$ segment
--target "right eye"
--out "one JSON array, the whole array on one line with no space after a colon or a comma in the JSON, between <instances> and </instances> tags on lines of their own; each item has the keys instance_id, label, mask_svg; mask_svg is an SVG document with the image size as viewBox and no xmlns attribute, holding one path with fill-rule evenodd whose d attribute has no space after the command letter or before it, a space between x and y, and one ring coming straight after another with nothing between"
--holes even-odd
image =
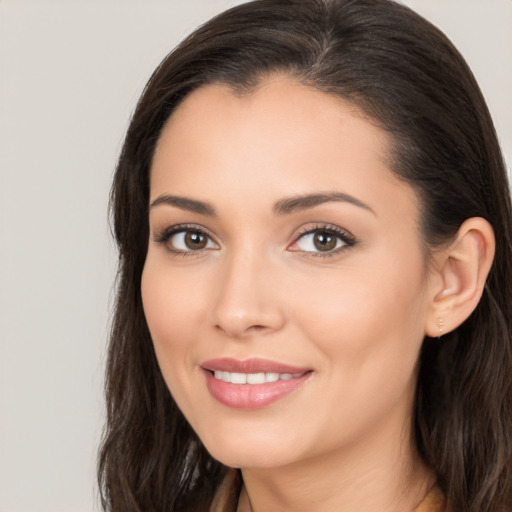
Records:
<instances>
[{"instance_id":1,"label":"right eye","mask_svg":"<svg viewBox=\"0 0 512 512\"><path fill-rule=\"evenodd\" d=\"M201 230L196 228L188 228L178 227L167 230L160 236L156 238L157 242L166 246L170 251L181 254L198 252L211 249L219 249L218 245L214 242L208 234Z\"/></svg>"}]
</instances>

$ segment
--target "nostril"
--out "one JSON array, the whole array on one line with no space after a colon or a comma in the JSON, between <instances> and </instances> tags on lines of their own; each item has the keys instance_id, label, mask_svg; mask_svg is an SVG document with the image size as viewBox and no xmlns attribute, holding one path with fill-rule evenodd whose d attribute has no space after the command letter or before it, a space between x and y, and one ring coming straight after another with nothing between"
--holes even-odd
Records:
<instances>
[{"instance_id":1,"label":"nostril","mask_svg":"<svg viewBox=\"0 0 512 512\"><path fill-rule=\"evenodd\" d=\"M247 327L240 328L241 333L239 334L244 334L250 332L260 332L264 331L269 328L268 327L264 325L258 324L254 325L251 325ZM228 332L227 328L225 328L221 325L218 324L214 326L216 330L224 332ZM231 331L236 330L232 328L229 331Z\"/></svg>"},{"instance_id":2,"label":"nostril","mask_svg":"<svg viewBox=\"0 0 512 512\"><path fill-rule=\"evenodd\" d=\"M263 306L257 304L249 305L244 305L239 302L225 302L216 305L212 312L212 324L216 331L235 338L241 338L250 335L262 335L280 329L284 323L284 319L281 309L275 305L267 303Z\"/></svg>"}]
</instances>

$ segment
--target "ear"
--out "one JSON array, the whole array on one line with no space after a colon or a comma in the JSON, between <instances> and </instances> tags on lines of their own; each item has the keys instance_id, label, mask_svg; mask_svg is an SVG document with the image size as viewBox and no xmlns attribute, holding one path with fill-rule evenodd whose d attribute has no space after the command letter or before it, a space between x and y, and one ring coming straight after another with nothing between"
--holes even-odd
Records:
<instances>
[{"instance_id":1,"label":"ear","mask_svg":"<svg viewBox=\"0 0 512 512\"><path fill-rule=\"evenodd\" d=\"M429 297L430 305L429 312L426 318L425 332L427 336L438 337L455 329L465 321L475 309L482 295L486 280L493 261L495 249L495 241L493 229L485 219L474 217L466 220L461 226L454 241L445 249L434 254L433 268L429 286Z\"/></svg>"}]
</instances>

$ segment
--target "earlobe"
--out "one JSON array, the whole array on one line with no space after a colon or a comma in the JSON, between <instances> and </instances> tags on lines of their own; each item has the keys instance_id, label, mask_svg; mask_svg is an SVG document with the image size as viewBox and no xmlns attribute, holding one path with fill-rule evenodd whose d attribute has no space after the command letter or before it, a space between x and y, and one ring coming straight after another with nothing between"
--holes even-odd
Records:
<instances>
[{"instance_id":1,"label":"earlobe","mask_svg":"<svg viewBox=\"0 0 512 512\"><path fill-rule=\"evenodd\" d=\"M454 240L448 248L435 254L435 271L438 277L432 281L430 313L427 318L425 329L426 336L438 337L453 330L463 323L475 309L482 295L486 280L494 258L495 246L494 232L489 222L482 218L475 217L466 220L460 227Z\"/></svg>"}]
</instances>

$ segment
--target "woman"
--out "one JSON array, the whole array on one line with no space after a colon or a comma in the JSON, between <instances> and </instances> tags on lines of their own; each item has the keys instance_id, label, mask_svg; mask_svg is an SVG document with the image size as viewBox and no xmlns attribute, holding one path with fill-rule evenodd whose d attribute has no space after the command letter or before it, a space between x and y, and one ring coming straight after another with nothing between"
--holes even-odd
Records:
<instances>
[{"instance_id":1,"label":"woman","mask_svg":"<svg viewBox=\"0 0 512 512\"><path fill-rule=\"evenodd\" d=\"M114 230L120 253L119 287L107 369L108 424L98 466L104 509L118 511L224 510L229 511L312 510L497 512L511 507L511 259L511 205L505 169L493 125L478 86L460 55L438 30L405 7L388 0L262 0L235 7L202 26L167 57L151 77L131 121L114 180L112 202Z\"/></svg>"}]
</instances>

